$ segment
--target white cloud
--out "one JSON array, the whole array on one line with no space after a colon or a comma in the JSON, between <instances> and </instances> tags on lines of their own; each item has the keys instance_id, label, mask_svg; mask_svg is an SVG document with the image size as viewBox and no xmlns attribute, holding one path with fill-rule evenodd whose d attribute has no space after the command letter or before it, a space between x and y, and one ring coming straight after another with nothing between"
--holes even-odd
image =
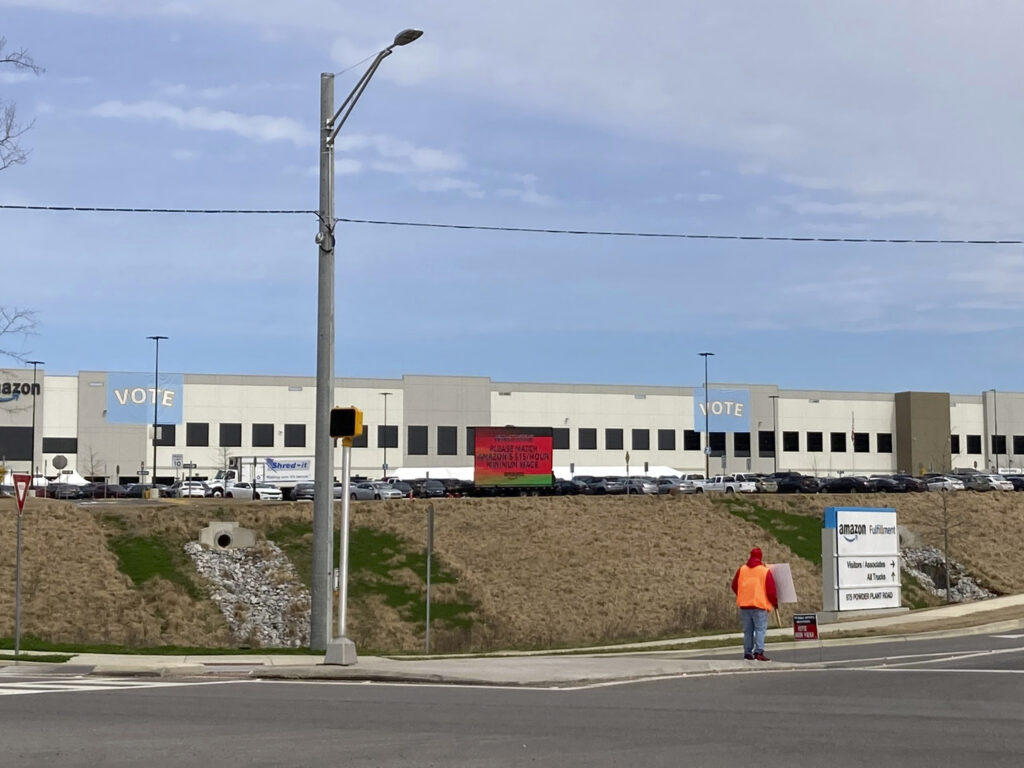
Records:
<instances>
[{"instance_id":1,"label":"white cloud","mask_svg":"<svg viewBox=\"0 0 1024 768\"><path fill-rule=\"evenodd\" d=\"M199 156L199 153L190 149L178 148L171 151L171 157L176 160L181 161L186 161L194 159Z\"/></svg>"},{"instance_id":2,"label":"white cloud","mask_svg":"<svg viewBox=\"0 0 1024 768\"><path fill-rule=\"evenodd\" d=\"M551 206L554 202L554 198L538 192L536 188L538 178L532 174L519 174L514 176L515 180L521 183L521 188L504 188L497 191L498 196L514 198L528 204L543 206Z\"/></svg>"},{"instance_id":3,"label":"white cloud","mask_svg":"<svg viewBox=\"0 0 1024 768\"><path fill-rule=\"evenodd\" d=\"M259 115L249 115L221 110L214 111L203 107L183 108L164 102L149 100L130 104L114 100L97 105L88 112L95 116L114 119L135 119L168 122L182 129L232 133L245 138L266 142L282 140L291 142L297 146L307 146L315 142L310 131L293 119Z\"/></svg>"},{"instance_id":4,"label":"white cloud","mask_svg":"<svg viewBox=\"0 0 1024 768\"><path fill-rule=\"evenodd\" d=\"M714 193L699 193L696 197L697 202L704 203L721 201L725 198L722 194Z\"/></svg>"},{"instance_id":5,"label":"white cloud","mask_svg":"<svg viewBox=\"0 0 1024 768\"><path fill-rule=\"evenodd\" d=\"M421 179L416 181L414 185L417 190L429 192L460 192L473 199L480 199L485 196L478 183L466 180L447 177L433 179Z\"/></svg>"}]
</instances>

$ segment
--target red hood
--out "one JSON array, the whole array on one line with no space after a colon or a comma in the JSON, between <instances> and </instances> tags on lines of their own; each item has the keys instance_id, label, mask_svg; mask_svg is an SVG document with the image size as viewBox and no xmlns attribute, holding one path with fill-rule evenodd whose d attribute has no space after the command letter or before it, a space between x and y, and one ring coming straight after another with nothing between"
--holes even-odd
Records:
<instances>
[{"instance_id":1,"label":"red hood","mask_svg":"<svg viewBox=\"0 0 1024 768\"><path fill-rule=\"evenodd\" d=\"M746 564L750 568L756 567L763 564L762 558L751 555Z\"/></svg>"}]
</instances>

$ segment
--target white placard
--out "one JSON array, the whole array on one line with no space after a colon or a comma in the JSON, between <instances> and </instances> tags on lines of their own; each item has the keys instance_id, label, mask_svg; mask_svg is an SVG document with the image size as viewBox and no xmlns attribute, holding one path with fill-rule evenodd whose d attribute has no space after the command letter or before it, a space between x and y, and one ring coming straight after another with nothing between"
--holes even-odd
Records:
<instances>
[{"instance_id":1,"label":"white placard","mask_svg":"<svg viewBox=\"0 0 1024 768\"><path fill-rule=\"evenodd\" d=\"M786 603L796 603L798 602L790 566L787 562L777 564L769 564L768 567L775 583L777 599L779 604Z\"/></svg>"},{"instance_id":2,"label":"white placard","mask_svg":"<svg viewBox=\"0 0 1024 768\"><path fill-rule=\"evenodd\" d=\"M879 588L900 585L900 560L897 556L877 557L836 557L837 579L838 588L864 587L869 588Z\"/></svg>"},{"instance_id":3,"label":"white placard","mask_svg":"<svg viewBox=\"0 0 1024 768\"><path fill-rule=\"evenodd\" d=\"M855 588L838 590L839 610L855 610L889 608L898 608L901 604L901 595L899 586L892 586L879 588Z\"/></svg>"},{"instance_id":4,"label":"white placard","mask_svg":"<svg viewBox=\"0 0 1024 768\"><path fill-rule=\"evenodd\" d=\"M883 512L864 510L841 509L836 512L836 528L837 556L892 555L899 555L899 541L895 514L891 512Z\"/></svg>"}]
</instances>

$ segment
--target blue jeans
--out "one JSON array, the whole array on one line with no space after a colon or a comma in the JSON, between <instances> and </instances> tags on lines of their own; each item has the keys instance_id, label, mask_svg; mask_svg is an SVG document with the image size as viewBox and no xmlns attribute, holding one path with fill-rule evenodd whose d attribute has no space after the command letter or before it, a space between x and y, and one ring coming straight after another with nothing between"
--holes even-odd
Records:
<instances>
[{"instance_id":1,"label":"blue jeans","mask_svg":"<svg viewBox=\"0 0 1024 768\"><path fill-rule=\"evenodd\" d=\"M768 621L768 611L758 608L740 608L740 612L744 637L744 655L763 653Z\"/></svg>"}]
</instances>

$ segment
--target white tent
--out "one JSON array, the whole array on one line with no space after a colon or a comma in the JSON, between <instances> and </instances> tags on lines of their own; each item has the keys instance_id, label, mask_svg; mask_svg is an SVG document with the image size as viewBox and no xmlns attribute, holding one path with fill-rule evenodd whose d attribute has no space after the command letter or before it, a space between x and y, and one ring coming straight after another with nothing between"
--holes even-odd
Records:
<instances>
[{"instance_id":1,"label":"white tent","mask_svg":"<svg viewBox=\"0 0 1024 768\"><path fill-rule=\"evenodd\" d=\"M90 482L80 475L77 470L72 470L66 474L62 471L60 475L54 478L51 482L58 482L81 486Z\"/></svg>"}]
</instances>

